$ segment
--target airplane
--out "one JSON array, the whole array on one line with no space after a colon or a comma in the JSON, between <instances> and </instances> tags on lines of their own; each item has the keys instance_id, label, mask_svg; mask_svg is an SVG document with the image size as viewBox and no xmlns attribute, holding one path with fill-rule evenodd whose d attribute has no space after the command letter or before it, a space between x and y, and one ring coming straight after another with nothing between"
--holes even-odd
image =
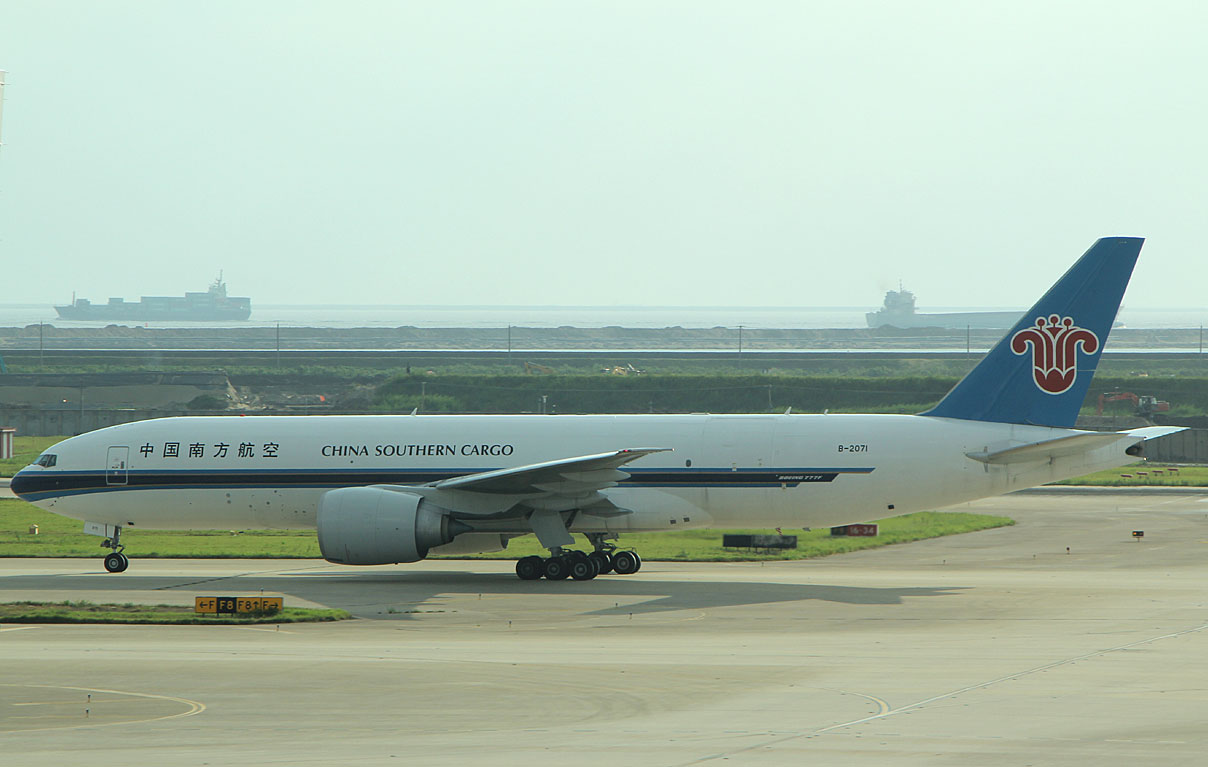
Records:
<instances>
[{"instance_id":1,"label":"airplane","mask_svg":"<svg viewBox=\"0 0 1208 767\"><path fill-rule=\"evenodd\" d=\"M121 542L122 529L315 529L323 558L344 565L375 565L417 562L429 555L501 551L512 538L534 534L549 556L523 556L514 568L521 579L588 580L607 573L630 575L642 568L640 554L613 543L624 533L711 528L816 528L856 523L972 501L1141 460L1145 441L1181 429L1154 427L1097 433L1073 428L1142 245L1141 237L1099 239L936 406L921 414L565 415L398 415L169 417L113 426L63 440L11 479L13 493L46 510L85 521L85 531L104 537L106 571L122 572L130 565ZM584 536L592 551L573 549L575 533Z\"/></svg>"}]
</instances>

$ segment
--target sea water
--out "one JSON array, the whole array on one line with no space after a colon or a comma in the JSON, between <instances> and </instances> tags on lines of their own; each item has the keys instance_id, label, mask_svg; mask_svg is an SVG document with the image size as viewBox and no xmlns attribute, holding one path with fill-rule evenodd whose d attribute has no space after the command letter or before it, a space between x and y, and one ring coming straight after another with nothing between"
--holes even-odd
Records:
<instances>
[{"instance_id":1,"label":"sea water","mask_svg":"<svg viewBox=\"0 0 1208 767\"><path fill-rule=\"evenodd\" d=\"M253 305L252 315L247 321L201 322L70 321L58 318L52 306L41 304L0 304L0 327L22 327L43 323L61 327L104 327L111 324L162 328L207 327L316 327L336 328L413 326L423 328L446 327L487 328L525 327L550 328L563 326L593 328L616 326L634 328L710 328L717 327L831 329L867 328L865 313L876 307L749 307L479 306ZM1126 327L1139 329L1196 328L1208 323L1208 308L1134 308L1125 306L1117 317ZM1012 311L1012 307L927 307L927 312Z\"/></svg>"}]
</instances>

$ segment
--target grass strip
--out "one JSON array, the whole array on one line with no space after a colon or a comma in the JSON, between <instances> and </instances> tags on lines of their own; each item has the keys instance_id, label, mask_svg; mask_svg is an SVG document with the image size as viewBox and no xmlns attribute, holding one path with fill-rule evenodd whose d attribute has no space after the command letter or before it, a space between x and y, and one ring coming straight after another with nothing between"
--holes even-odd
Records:
<instances>
[{"instance_id":1,"label":"grass strip","mask_svg":"<svg viewBox=\"0 0 1208 767\"><path fill-rule=\"evenodd\" d=\"M920 512L879 521L878 537L831 537L828 528L808 531L787 528L784 533L798 536L798 549L766 553L721 548L724 533L769 533L767 529L735 530L689 530L672 532L624 534L620 545L638 550L645 561L762 561L803 559L1011 525L1015 522L1007 517L959 512ZM161 531L125 529L122 538L130 558L320 558L317 540L314 530L228 531ZM100 539L80 532L83 523L46 512L20 500L0 499L0 557L102 557L106 550L99 547ZM447 559L513 559L531 554L546 554L533 535L512 540L505 551L484 554L441 557ZM27 533L31 524L39 527L37 536ZM581 537L576 541L581 548L585 547Z\"/></svg>"},{"instance_id":2,"label":"grass strip","mask_svg":"<svg viewBox=\"0 0 1208 767\"><path fill-rule=\"evenodd\" d=\"M351 618L351 614L343 610L287 607L278 612L252 613L219 616L195 613L192 607L161 604L145 605L131 603L117 604L98 604L86 601L42 602L24 601L0 604L0 623L40 624L87 623L118 624L221 624L225 625L338 621Z\"/></svg>"},{"instance_id":3,"label":"grass strip","mask_svg":"<svg viewBox=\"0 0 1208 767\"><path fill-rule=\"evenodd\" d=\"M58 436L39 437L18 435L14 437L13 456L7 459L0 459L0 477L11 477L18 471L31 463L49 447L68 437Z\"/></svg>"},{"instance_id":4,"label":"grass strip","mask_svg":"<svg viewBox=\"0 0 1208 767\"><path fill-rule=\"evenodd\" d=\"M1208 487L1208 467L1188 465L1173 466L1148 463L1137 463L1129 466L1114 468L1067 480L1060 481L1052 484L1063 485L1121 487Z\"/></svg>"},{"instance_id":5,"label":"grass strip","mask_svg":"<svg viewBox=\"0 0 1208 767\"><path fill-rule=\"evenodd\" d=\"M127 555L134 559L145 558L316 558L320 556L315 530L277 530L231 531L224 530L162 531L124 528L122 533ZM48 512L18 499L0 499L0 557L96 557L99 561L109 550L101 548L102 538L82 533L83 522ZM39 533L31 534L29 530L36 526Z\"/></svg>"},{"instance_id":6,"label":"grass strip","mask_svg":"<svg viewBox=\"0 0 1208 767\"><path fill-rule=\"evenodd\" d=\"M619 543L620 547L636 549L645 561L717 562L734 561L783 561L807 559L963 533L1014 525L1015 521L1008 517L960 512L919 512L877 521L879 528L877 537L831 536L829 528L809 530L785 529L784 534L798 536L798 549L767 552L722 548L723 535L729 533L769 533L768 529L724 530L699 529L664 533L624 534ZM532 536L512 540L505 551L453 557L448 559L514 559L525 555L549 555Z\"/></svg>"}]
</instances>

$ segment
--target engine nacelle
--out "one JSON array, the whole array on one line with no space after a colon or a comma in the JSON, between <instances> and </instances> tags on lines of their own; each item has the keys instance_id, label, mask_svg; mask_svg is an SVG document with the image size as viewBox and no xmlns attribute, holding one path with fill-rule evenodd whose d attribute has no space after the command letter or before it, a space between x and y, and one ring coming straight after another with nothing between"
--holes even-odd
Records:
<instances>
[{"instance_id":1,"label":"engine nacelle","mask_svg":"<svg viewBox=\"0 0 1208 767\"><path fill-rule=\"evenodd\" d=\"M327 491L320 499L317 515L318 540L323 557L330 562L355 565L377 565L419 561L427 556L430 549L450 543L458 533L470 530L468 526L451 518L445 509L433 506L418 495L372 487L353 487Z\"/></svg>"},{"instance_id":2,"label":"engine nacelle","mask_svg":"<svg viewBox=\"0 0 1208 767\"><path fill-rule=\"evenodd\" d=\"M432 548L428 554L433 555L450 555L454 556L503 551L508 547L508 536L496 533L468 532L459 534L452 542L441 546Z\"/></svg>"}]
</instances>

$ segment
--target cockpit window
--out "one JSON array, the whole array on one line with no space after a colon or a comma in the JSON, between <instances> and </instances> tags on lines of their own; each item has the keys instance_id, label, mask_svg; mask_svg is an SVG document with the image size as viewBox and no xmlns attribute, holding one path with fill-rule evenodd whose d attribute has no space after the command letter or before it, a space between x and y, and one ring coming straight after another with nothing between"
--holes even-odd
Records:
<instances>
[{"instance_id":1,"label":"cockpit window","mask_svg":"<svg viewBox=\"0 0 1208 767\"><path fill-rule=\"evenodd\" d=\"M43 454L35 461L35 465L41 466L45 468L54 467L57 462L57 454Z\"/></svg>"}]
</instances>

